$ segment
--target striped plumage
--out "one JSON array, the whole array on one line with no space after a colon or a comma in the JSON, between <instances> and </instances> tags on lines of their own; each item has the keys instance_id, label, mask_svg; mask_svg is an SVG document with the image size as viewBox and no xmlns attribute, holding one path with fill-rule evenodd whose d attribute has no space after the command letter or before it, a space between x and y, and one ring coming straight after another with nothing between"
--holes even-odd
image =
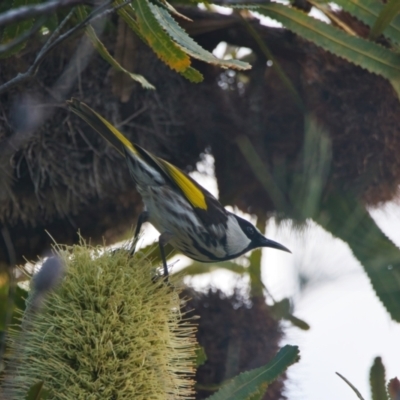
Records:
<instances>
[{"instance_id":1,"label":"striped plumage","mask_svg":"<svg viewBox=\"0 0 400 400\"><path fill-rule=\"evenodd\" d=\"M75 99L68 102L70 110L82 118L115 147L125 158L131 175L142 198L145 205L145 210L139 218L135 234L135 239L139 233L142 223L148 221L161 233L159 242L164 266L164 273L168 274L163 247L167 242L190 258L203 262L216 262L235 258L256 247L270 247L282 250L290 251L281 245L264 237L257 228L247 221L226 210L215 197L181 170L166 161L151 154L139 146L130 142L111 124L85 104Z\"/></svg>"}]
</instances>

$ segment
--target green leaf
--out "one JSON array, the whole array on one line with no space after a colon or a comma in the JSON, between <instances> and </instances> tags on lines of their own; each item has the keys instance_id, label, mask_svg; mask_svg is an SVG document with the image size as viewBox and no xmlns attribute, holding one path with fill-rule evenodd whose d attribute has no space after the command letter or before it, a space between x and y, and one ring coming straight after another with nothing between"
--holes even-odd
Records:
<instances>
[{"instance_id":1,"label":"green leaf","mask_svg":"<svg viewBox=\"0 0 400 400\"><path fill-rule=\"evenodd\" d=\"M124 68L113 58L104 45L99 39L93 27L89 26L86 29L86 33L94 46L104 60L105 60L115 69L128 75L135 81L139 82L144 88L149 89L155 89L155 87L146 80L142 75L136 74L130 72ZM83 7L84 6L78 6L78 13L81 20L85 18L87 14Z\"/></svg>"},{"instance_id":2,"label":"green leaf","mask_svg":"<svg viewBox=\"0 0 400 400\"><path fill-rule=\"evenodd\" d=\"M196 350L196 366L197 368L202 365L207 361L207 356L203 346L198 345L197 349Z\"/></svg>"},{"instance_id":3,"label":"green leaf","mask_svg":"<svg viewBox=\"0 0 400 400\"><path fill-rule=\"evenodd\" d=\"M370 27L374 25L378 17L381 13L385 5L381 1L373 0L335 0L335 2L345 10ZM400 44L400 16L396 15L394 18L386 28L382 35Z\"/></svg>"},{"instance_id":4,"label":"green leaf","mask_svg":"<svg viewBox=\"0 0 400 400\"><path fill-rule=\"evenodd\" d=\"M264 286L262 281L261 270L261 263L262 253L261 249L257 249L252 251L249 257L249 263L248 271L250 279L250 288L252 297L259 297L263 296Z\"/></svg>"},{"instance_id":5,"label":"green leaf","mask_svg":"<svg viewBox=\"0 0 400 400\"><path fill-rule=\"evenodd\" d=\"M398 14L400 10L400 0L389 0L384 6L378 17L375 22L371 29L369 36L371 40L375 40L379 36L382 34L392 21Z\"/></svg>"},{"instance_id":6,"label":"green leaf","mask_svg":"<svg viewBox=\"0 0 400 400\"><path fill-rule=\"evenodd\" d=\"M340 374L341 373L336 372L336 373L342 380L346 382L349 387L355 392L357 396L360 400L364 400L364 399L361 394L356 387L349 382L345 377Z\"/></svg>"},{"instance_id":7,"label":"green leaf","mask_svg":"<svg viewBox=\"0 0 400 400\"><path fill-rule=\"evenodd\" d=\"M137 19L141 35L161 60L178 72L184 72L190 65L190 58L183 50L174 43L159 24L153 13L147 0L133 0L132 3L137 15Z\"/></svg>"},{"instance_id":8,"label":"green leaf","mask_svg":"<svg viewBox=\"0 0 400 400\"><path fill-rule=\"evenodd\" d=\"M170 4L165 0L158 0L160 1L155 0L156 3L167 10L172 14L181 18L187 21L193 22L192 21L192 20L186 16L179 12Z\"/></svg>"},{"instance_id":9,"label":"green leaf","mask_svg":"<svg viewBox=\"0 0 400 400\"><path fill-rule=\"evenodd\" d=\"M235 377L222 386L220 390L211 396L206 399L208 400L234 400L255 399L259 399L259 393L263 390L279 376L291 365L299 360L299 351L297 346L285 345L278 353L271 362L262 367L257 368L240 374Z\"/></svg>"},{"instance_id":10,"label":"green leaf","mask_svg":"<svg viewBox=\"0 0 400 400\"><path fill-rule=\"evenodd\" d=\"M223 269L242 275L248 272L247 268L233 262L229 261L220 262L216 264L207 264L195 261L188 266L177 272L177 274L181 274L185 276L193 276L208 273L215 271L219 269Z\"/></svg>"},{"instance_id":11,"label":"green leaf","mask_svg":"<svg viewBox=\"0 0 400 400\"><path fill-rule=\"evenodd\" d=\"M293 325L303 330L309 330L310 328L309 324L302 320L296 317L292 313L292 307L288 298L285 298L280 301L275 303L269 307L271 312L271 314L274 318L278 320L283 319L290 321Z\"/></svg>"},{"instance_id":12,"label":"green leaf","mask_svg":"<svg viewBox=\"0 0 400 400\"><path fill-rule=\"evenodd\" d=\"M281 319L286 318L290 314L291 310L290 300L287 298L285 298L280 301L276 302L272 305L269 308L273 317L276 319Z\"/></svg>"},{"instance_id":13,"label":"green leaf","mask_svg":"<svg viewBox=\"0 0 400 400\"><path fill-rule=\"evenodd\" d=\"M29 390L25 400L38 400L42 399L44 381L40 381L32 386Z\"/></svg>"},{"instance_id":14,"label":"green leaf","mask_svg":"<svg viewBox=\"0 0 400 400\"><path fill-rule=\"evenodd\" d=\"M27 291L19 286L18 285L16 286L14 302L15 307L21 311L24 311L26 307L26 300L28 297L28 291Z\"/></svg>"},{"instance_id":15,"label":"green leaf","mask_svg":"<svg viewBox=\"0 0 400 400\"><path fill-rule=\"evenodd\" d=\"M148 3L153 14L161 26L168 34L181 48L181 49L194 58L201 60L210 64L217 65L223 68L229 68L243 70L250 69L251 65L245 62L237 60L220 60L211 53L204 49L191 38L172 17L165 8L160 7L153 3Z\"/></svg>"},{"instance_id":16,"label":"green leaf","mask_svg":"<svg viewBox=\"0 0 400 400\"><path fill-rule=\"evenodd\" d=\"M263 400L264 397L268 387L268 384L264 383L265 384L261 384L258 391L246 398L248 399L245 400Z\"/></svg>"},{"instance_id":17,"label":"green leaf","mask_svg":"<svg viewBox=\"0 0 400 400\"><path fill-rule=\"evenodd\" d=\"M13 4L13 0L2 0L4 1L0 2L0 13L2 13L11 9Z\"/></svg>"},{"instance_id":18,"label":"green leaf","mask_svg":"<svg viewBox=\"0 0 400 400\"><path fill-rule=\"evenodd\" d=\"M32 28L35 19L28 19L19 22L8 25L4 28L3 34L0 43L2 45L9 43L24 33ZM26 45L26 41L25 41L13 47L9 50L0 54L0 59L9 57L15 54L24 49ZM13 3L12 8L16 8L29 5L36 4L40 1L36 0L14 0Z\"/></svg>"},{"instance_id":19,"label":"green leaf","mask_svg":"<svg viewBox=\"0 0 400 400\"><path fill-rule=\"evenodd\" d=\"M385 373L385 369L382 363L381 357L376 357L372 366L370 370L370 385L372 396L372 400L388 400L388 397L386 391Z\"/></svg>"},{"instance_id":20,"label":"green leaf","mask_svg":"<svg viewBox=\"0 0 400 400\"><path fill-rule=\"evenodd\" d=\"M146 42L145 38L141 34L139 25L135 18L136 18L136 14L131 4L128 4L123 7L118 9L117 12L134 32L145 42ZM124 4L124 0L114 0L113 4L116 6Z\"/></svg>"},{"instance_id":21,"label":"green leaf","mask_svg":"<svg viewBox=\"0 0 400 400\"><path fill-rule=\"evenodd\" d=\"M308 330L310 329L310 325L308 323L301 319L291 314L289 314L286 318L287 320L291 322L292 325L302 330Z\"/></svg>"},{"instance_id":22,"label":"green leaf","mask_svg":"<svg viewBox=\"0 0 400 400\"><path fill-rule=\"evenodd\" d=\"M185 78L194 83L198 83L203 81L204 78L202 74L197 70L192 67L188 67L186 70L181 73Z\"/></svg>"},{"instance_id":23,"label":"green leaf","mask_svg":"<svg viewBox=\"0 0 400 400\"><path fill-rule=\"evenodd\" d=\"M52 32L58 27L59 23L60 22L57 14L55 13L48 17L44 25L48 30Z\"/></svg>"},{"instance_id":24,"label":"green leaf","mask_svg":"<svg viewBox=\"0 0 400 400\"><path fill-rule=\"evenodd\" d=\"M85 30L88 36L92 42L94 46L104 60L105 60L116 70L122 72L126 74L135 81L139 82L144 88L149 89L155 89L155 87L146 80L142 75L136 74L130 72L124 68L113 58L104 45L98 38L93 28L90 26Z\"/></svg>"},{"instance_id":25,"label":"green leaf","mask_svg":"<svg viewBox=\"0 0 400 400\"><path fill-rule=\"evenodd\" d=\"M315 221L335 236L347 242L354 255L361 263L370 280L376 294L393 319L400 322L400 250L381 230L362 204L349 194L337 191L326 197L321 204L321 210Z\"/></svg>"},{"instance_id":26,"label":"green leaf","mask_svg":"<svg viewBox=\"0 0 400 400\"><path fill-rule=\"evenodd\" d=\"M18 286L16 286L13 297L12 302L12 310L9 310L10 305L9 302L9 287L8 278L7 274L4 272L0 274L0 282L2 282L0 285L0 331L4 331L8 328L5 326L8 313L11 312L11 324L18 323L16 311L24 311L26 303L26 299L28 295L27 291L26 291Z\"/></svg>"},{"instance_id":27,"label":"green leaf","mask_svg":"<svg viewBox=\"0 0 400 400\"><path fill-rule=\"evenodd\" d=\"M258 7L245 7L247 8L274 19L280 22L290 30L330 52L371 72L382 76L389 80L400 97L400 54L395 53L377 44L368 41L359 37L349 35L338 28L315 19L296 9L276 3L271 3L267 5Z\"/></svg>"}]
</instances>

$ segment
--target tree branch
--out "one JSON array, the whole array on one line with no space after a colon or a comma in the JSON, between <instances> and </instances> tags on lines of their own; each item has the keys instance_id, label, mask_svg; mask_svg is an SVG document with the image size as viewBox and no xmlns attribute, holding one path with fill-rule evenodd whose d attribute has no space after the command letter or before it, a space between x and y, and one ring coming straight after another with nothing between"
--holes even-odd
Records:
<instances>
[{"instance_id":1,"label":"tree branch","mask_svg":"<svg viewBox=\"0 0 400 400\"><path fill-rule=\"evenodd\" d=\"M130 3L130 0L126 1L122 4L112 8L104 10L111 2L113 0L107 0L107 1L94 10L92 12L86 19L56 39L54 39L58 36L61 29L72 15L74 11L73 9L61 23L49 38L37 55L33 63L26 72L20 73L9 81L0 86L0 94L25 81L35 75L40 64L48 53L55 47L68 38L80 29L83 28L95 20L102 18L120 8Z\"/></svg>"},{"instance_id":2,"label":"tree branch","mask_svg":"<svg viewBox=\"0 0 400 400\"><path fill-rule=\"evenodd\" d=\"M89 3L89 0L56 0L45 3L29 6L25 6L13 9L0 15L0 26L18 22L22 20L34 17L47 15L51 14L55 11L60 8L75 6L76 5Z\"/></svg>"}]
</instances>

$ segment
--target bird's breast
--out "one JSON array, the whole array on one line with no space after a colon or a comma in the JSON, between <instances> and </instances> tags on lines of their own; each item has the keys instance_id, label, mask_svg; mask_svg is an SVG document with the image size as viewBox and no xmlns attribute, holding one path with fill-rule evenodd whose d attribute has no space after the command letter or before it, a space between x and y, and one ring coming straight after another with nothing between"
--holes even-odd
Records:
<instances>
[{"instance_id":1,"label":"bird's breast","mask_svg":"<svg viewBox=\"0 0 400 400\"><path fill-rule=\"evenodd\" d=\"M215 226L206 227L202 222L189 202L179 193L169 186L166 185L141 188L137 187L142 197L149 215L149 222L161 233L167 232L171 234L170 244L188 257L205 262L218 261L227 257L226 244L226 237L223 227Z\"/></svg>"}]
</instances>

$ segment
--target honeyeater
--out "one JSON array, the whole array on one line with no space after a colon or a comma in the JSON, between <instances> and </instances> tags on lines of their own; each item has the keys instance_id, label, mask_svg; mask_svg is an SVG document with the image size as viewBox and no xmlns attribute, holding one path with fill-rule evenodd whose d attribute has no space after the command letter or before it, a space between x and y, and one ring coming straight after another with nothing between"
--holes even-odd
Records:
<instances>
[{"instance_id":1,"label":"honeyeater","mask_svg":"<svg viewBox=\"0 0 400 400\"><path fill-rule=\"evenodd\" d=\"M164 251L164 245L168 243L185 255L192 259L202 262L217 262L233 259L253 249L260 247L268 247L290 252L286 247L274 241L268 239L252 224L246 220L225 209L215 197L180 169L131 142L109 122L84 103L73 98L68 103L69 109L82 118L119 151L126 161L129 171L142 198L145 206L144 210L139 217L134 236L132 254L142 225L146 221L150 222L160 233L159 244L164 270L164 276L169 275Z\"/></svg>"}]
</instances>

